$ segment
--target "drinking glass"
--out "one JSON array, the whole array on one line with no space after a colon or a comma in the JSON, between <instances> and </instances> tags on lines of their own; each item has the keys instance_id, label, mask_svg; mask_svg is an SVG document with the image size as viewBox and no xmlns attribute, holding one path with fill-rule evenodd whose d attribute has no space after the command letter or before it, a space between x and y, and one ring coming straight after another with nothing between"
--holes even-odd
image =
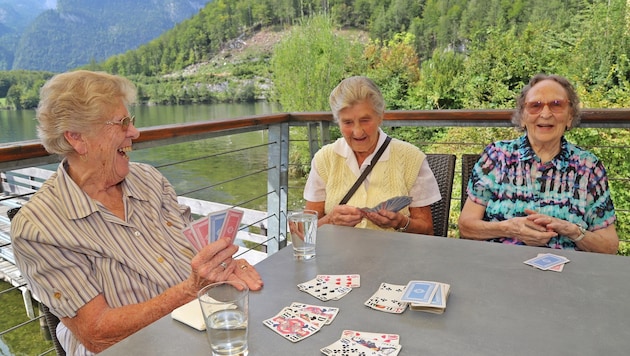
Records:
<instances>
[{"instance_id":1,"label":"drinking glass","mask_svg":"<svg viewBox=\"0 0 630 356\"><path fill-rule=\"evenodd\" d=\"M308 260L316 257L316 241L318 218L317 212L313 210L302 210L291 212L288 217L288 221L290 237L293 248L294 256L297 260Z\"/></svg>"}]
</instances>

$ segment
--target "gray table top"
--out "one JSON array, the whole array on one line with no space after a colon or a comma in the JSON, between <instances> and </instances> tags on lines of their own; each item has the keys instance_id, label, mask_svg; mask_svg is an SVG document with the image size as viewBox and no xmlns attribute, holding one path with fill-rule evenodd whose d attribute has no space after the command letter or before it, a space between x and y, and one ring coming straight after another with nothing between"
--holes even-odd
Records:
<instances>
[{"instance_id":1,"label":"gray table top","mask_svg":"<svg viewBox=\"0 0 630 356\"><path fill-rule=\"evenodd\" d=\"M319 349L338 340L344 329L400 334L401 355L627 355L630 351L630 261L628 257L492 243L399 233L390 233L326 225L318 230L317 259L305 262L293 261L291 248L285 248L256 265L266 284L262 290L250 294L249 345L250 355L321 355ZM205 334L166 316L105 351L102 355L209 355L209 349ZM391 314L370 309L363 304L378 288L381 283L404 284L411 280L429 280L450 283L451 292L445 313L441 315L408 310L401 314ZM315 334L297 343L285 340L261 323L293 302L339 307L340 311L335 320ZM361 285L339 300L323 302L297 289L297 284L310 280L318 274L352 274L361 275ZM571 259L562 272L542 271L522 263L542 252L551 252Z\"/></svg>"}]
</instances>

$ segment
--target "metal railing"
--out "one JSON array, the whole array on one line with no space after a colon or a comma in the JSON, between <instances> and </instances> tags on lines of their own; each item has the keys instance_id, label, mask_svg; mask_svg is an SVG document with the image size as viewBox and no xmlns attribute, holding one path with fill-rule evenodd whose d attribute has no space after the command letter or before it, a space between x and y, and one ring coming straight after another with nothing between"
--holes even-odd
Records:
<instances>
[{"instance_id":1,"label":"metal railing","mask_svg":"<svg viewBox=\"0 0 630 356\"><path fill-rule=\"evenodd\" d=\"M193 212L202 215L214 210L235 206L249 209L249 215L239 237L245 243L241 252L246 259L249 252L255 260L274 253L286 245L286 219L290 186L289 167L291 143L298 141L292 135L291 127L302 127L306 133L308 149L311 156L323 145L331 141L330 127L334 125L331 112L313 112L309 113L285 113L244 117L239 118L143 128L139 138L133 142L134 151L170 147L176 145L256 132L261 132L266 138L265 142L219 152L209 152L200 156L180 157L174 162L160 162L154 165L163 172L206 159L214 159L220 155L252 150L267 150L267 165L223 181L206 184L183 191L177 190L183 202L192 206ZM450 127L510 127L511 110L443 110L439 111L387 111L382 127L414 126L439 128ZM0 145L0 172L14 171L19 169L56 164L59 158L48 154L37 140ZM581 127L610 129L615 128L630 129L630 109L584 109ZM256 193L236 201L224 201L204 198L203 191L212 190L217 187L247 179L255 179L261 188ZM615 201L618 214L629 214L630 201ZM452 200L459 201L461 192L461 184L453 184ZM471 142L449 142L462 147L462 152L470 149ZM629 177L608 177L613 182L628 183ZM458 215L459 207L458 203L452 205L451 211L453 219ZM613 147L626 154L628 145ZM6 199L15 199L10 196L0 197L0 204ZM292 187L301 194L301 186ZM24 195L28 199L28 192L14 195ZM483 145L475 151L480 152ZM264 208L247 208L248 206Z\"/></svg>"}]
</instances>

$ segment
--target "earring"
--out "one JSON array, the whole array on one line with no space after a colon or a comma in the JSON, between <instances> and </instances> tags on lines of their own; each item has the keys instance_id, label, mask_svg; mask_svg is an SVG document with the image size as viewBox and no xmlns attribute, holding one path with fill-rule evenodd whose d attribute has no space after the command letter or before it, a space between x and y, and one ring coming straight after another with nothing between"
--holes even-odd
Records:
<instances>
[{"instance_id":1,"label":"earring","mask_svg":"<svg viewBox=\"0 0 630 356\"><path fill-rule=\"evenodd\" d=\"M87 162L88 158L87 154L83 155L80 155L80 157L81 161L86 162Z\"/></svg>"}]
</instances>

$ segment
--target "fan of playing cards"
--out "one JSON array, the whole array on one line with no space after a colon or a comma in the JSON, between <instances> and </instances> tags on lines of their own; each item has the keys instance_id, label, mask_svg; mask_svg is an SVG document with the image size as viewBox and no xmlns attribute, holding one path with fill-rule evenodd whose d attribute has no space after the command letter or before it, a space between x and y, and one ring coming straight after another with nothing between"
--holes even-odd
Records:
<instances>
[{"instance_id":1,"label":"fan of playing cards","mask_svg":"<svg viewBox=\"0 0 630 356\"><path fill-rule=\"evenodd\" d=\"M347 356L353 355L395 356L399 353L402 347L399 343L400 335L357 331L351 330L343 330L341 338L330 345L319 350L324 354L330 356L336 355Z\"/></svg>"},{"instance_id":2,"label":"fan of playing cards","mask_svg":"<svg viewBox=\"0 0 630 356\"><path fill-rule=\"evenodd\" d=\"M377 212L384 209L393 212L397 212L409 205L413 199L409 196L398 196L389 199L380 203L372 208L360 208L361 211L366 212Z\"/></svg>"},{"instance_id":3,"label":"fan of playing cards","mask_svg":"<svg viewBox=\"0 0 630 356\"><path fill-rule=\"evenodd\" d=\"M339 308L333 307L327 307L294 302L288 307L284 307L279 313L272 317L263 321L263 324L286 339L292 342L297 342L317 332L324 326L332 323L339 311Z\"/></svg>"},{"instance_id":4,"label":"fan of playing cards","mask_svg":"<svg viewBox=\"0 0 630 356\"><path fill-rule=\"evenodd\" d=\"M232 244L237 235L244 212L237 209L229 209L211 213L207 216L194 221L182 231L195 250L199 251L208 244L222 238L228 239Z\"/></svg>"}]
</instances>

